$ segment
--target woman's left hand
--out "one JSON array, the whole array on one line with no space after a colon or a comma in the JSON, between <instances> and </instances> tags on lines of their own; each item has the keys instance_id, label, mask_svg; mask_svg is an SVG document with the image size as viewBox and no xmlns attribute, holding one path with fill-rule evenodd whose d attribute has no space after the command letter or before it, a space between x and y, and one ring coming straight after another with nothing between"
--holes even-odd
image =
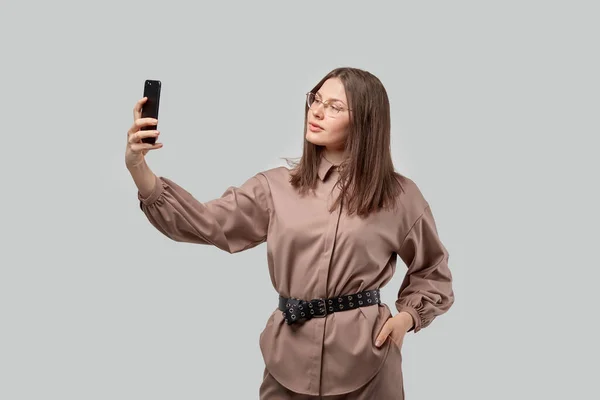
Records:
<instances>
[{"instance_id":1,"label":"woman's left hand","mask_svg":"<svg viewBox=\"0 0 600 400\"><path fill-rule=\"evenodd\" d=\"M384 343L388 336L389 336L392 341L401 349L404 337L408 330L412 328L413 324L413 317L408 313L404 311L399 313L395 316L388 319L382 328L377 338L375 346L380 347Z\"/></svg>"}]
</instances>

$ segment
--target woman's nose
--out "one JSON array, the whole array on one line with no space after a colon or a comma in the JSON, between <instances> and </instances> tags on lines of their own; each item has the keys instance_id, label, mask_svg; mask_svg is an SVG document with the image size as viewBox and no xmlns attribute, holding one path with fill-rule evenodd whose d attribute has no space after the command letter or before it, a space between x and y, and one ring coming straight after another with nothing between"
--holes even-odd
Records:
<instances>
[{"instance_id":1,"label":"woman's nose","mask_svg":"<svg viewBox=\"0 0 600 400\"><path fill-rule=\"evenodd\" d=\"M313 105L310 109L314 116L322 118L324 114L324 105L322 104L313 104Z\"/></svg>"}]
</instances>

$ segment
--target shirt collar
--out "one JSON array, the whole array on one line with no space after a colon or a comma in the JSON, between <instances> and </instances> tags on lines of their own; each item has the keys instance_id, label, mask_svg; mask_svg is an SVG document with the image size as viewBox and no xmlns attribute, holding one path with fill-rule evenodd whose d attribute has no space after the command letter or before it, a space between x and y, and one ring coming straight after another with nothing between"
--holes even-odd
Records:
<instances>
[{"instance_id":1,"label":"shirt collar","mask_svg":"<svg viewBox=\"0 0 600 400\"><path fill-rule=\"evenodd\" d=\"M318 170L318 174L319 178L323 181L326 179L327 175L331 169L337 167L337 166L333 164L322 155L321 154Z\"/></svg>"}]
</instances>

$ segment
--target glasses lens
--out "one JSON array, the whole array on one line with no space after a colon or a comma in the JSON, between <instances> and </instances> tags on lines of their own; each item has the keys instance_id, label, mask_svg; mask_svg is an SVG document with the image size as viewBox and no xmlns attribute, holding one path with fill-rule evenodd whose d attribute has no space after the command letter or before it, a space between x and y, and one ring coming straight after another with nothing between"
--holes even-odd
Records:
<instances>
[{"instance_id":1,"label":"glasses lens","mask_svg":"<svg viewBox=\"0 0 600 400\"><path fill-rule=\"evenodd\" d=\"M314 94L309 92L308 94L307 92L307 104L309 108L311 107L314 101Z\"/></svg>"}]
</instances>

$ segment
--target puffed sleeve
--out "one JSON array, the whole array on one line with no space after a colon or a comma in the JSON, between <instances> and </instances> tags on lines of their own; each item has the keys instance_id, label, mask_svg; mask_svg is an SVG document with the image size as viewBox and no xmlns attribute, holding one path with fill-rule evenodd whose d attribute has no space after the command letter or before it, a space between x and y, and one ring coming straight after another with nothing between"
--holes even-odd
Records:
<instances>
[{"instance_id":1,"label":"puffed sleeve","mask_svg":"<svg viewBox=\"0 0 600 400\"><path fill-rule=\"evenodd\" d=\"M262 173L258 173L238 187L231 186L218 198L203 203L199 201L183 188L171 180L164 177L156 177L156 184L152 193L145 197L138 192L139 206L152 225L163 234L174 241L213 245L229 253L236 253L256 246L266 240L270 217L270 195L268 182Z\"/></svg>"},{"instance_id":2,"label":"puffed sleeve","mask_svg":"<svg viewBox=\"0 0 600 400\"><path fill-rule=\"evenodd\" d=\"M429 325L435 317L444 313L450 308L454 301L454 295L452 285L452 275L448 265L449 254L439 237L431 209L428 204L425 209L412 226L402 243L398 254L404 262L408 268L400 288L395 305L398 312L405 311L411 314L415 323L411 330L415 333Z\"/></svg>"}]
</instances>

